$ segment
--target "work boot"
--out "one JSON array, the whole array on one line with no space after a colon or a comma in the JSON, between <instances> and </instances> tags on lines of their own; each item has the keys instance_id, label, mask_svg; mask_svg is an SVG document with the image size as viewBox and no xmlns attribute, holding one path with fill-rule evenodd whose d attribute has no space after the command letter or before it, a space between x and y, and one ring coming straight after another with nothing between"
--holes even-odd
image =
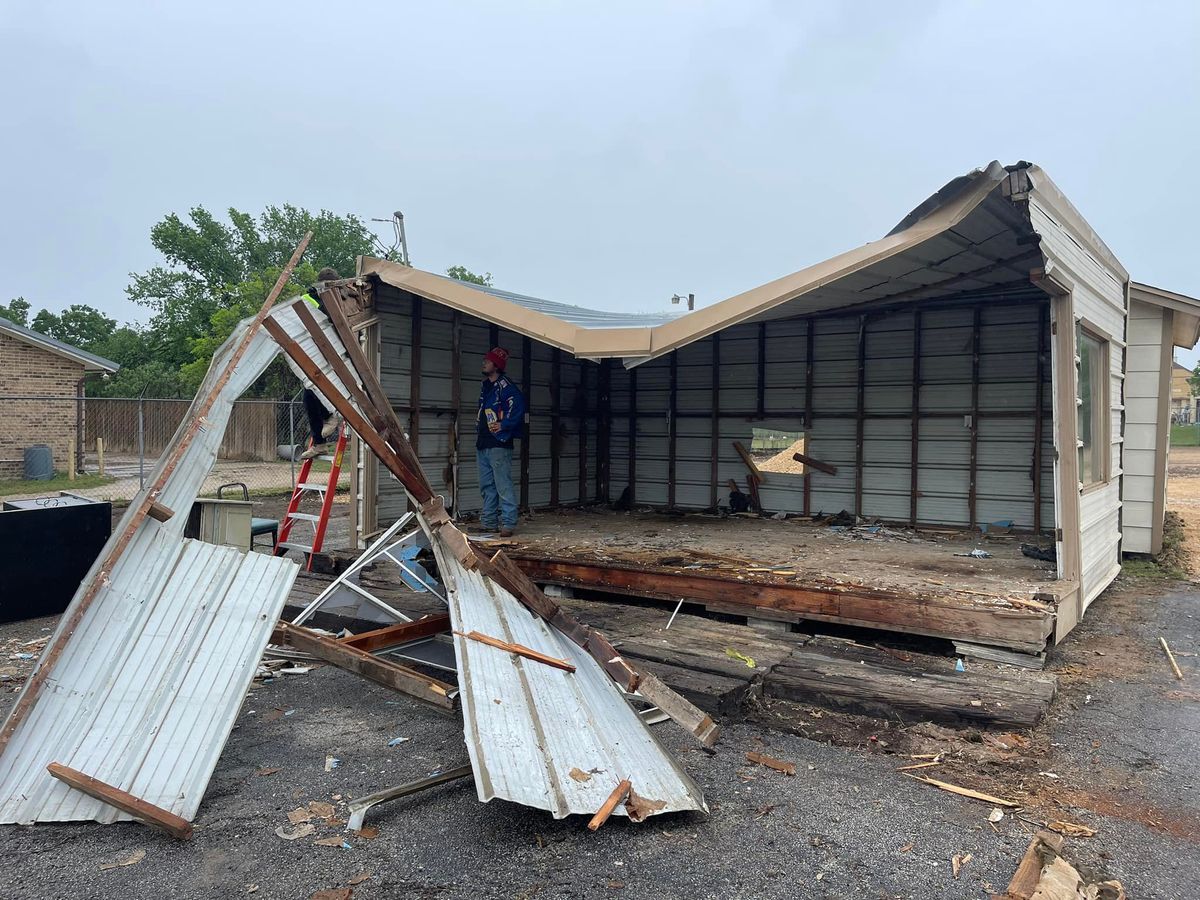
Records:
<instances>
[{"instance_id":1,"label":"work boot","mask_svg":"<svg viewBox=\"0 0 1200 900\"><path fill-rule=\"evenodd\" d=\"M300 460L307 460L316 458L326 453L327 449L324 444L314 444L299 455Z\"/></svg>"},{"instance_id":2,"label":"work boot","mask_svg":"<svg viewBox=\"0 0 1200 900\"><path fill-rule=\"evenodd\" d=\"M514 529L510 527L505 526L500 529L499 533L500 537L504 538L508 538L514 536Z\"/></svg>"},{"instance_id":3,"label":"work boot","mask_svg":"<svg viewBox=\"0 0 1200 900\"><path fill-rule=\"evenodd\" d=\"M327 439L335 435L338 431L340 427L340 421L336 416L332 416L324 422L321 432L321 437Z\"/></svg>"}]
</instances>

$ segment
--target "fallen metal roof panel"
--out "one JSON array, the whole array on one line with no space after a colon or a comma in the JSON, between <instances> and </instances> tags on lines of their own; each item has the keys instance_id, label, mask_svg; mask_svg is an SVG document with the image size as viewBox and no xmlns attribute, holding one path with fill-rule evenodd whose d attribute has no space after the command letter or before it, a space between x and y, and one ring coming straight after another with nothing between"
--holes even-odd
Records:
<instances>
[{"instance_id":1,"label":"fallen metal roof panel","mask_svg":"<svg viewBox=\"0 0 1200 900\"><path fill-rule=\"evenodd\" d=\"M475 571L469 570L433 541L450 601L449 608L455 632L477 631L572 663L577 671L570 673L455 634L466 742L480 800L503 799L550 811L556 819L575 814L594 814L622 779L629 778L638 796L663 803L659 813L707 809L701 790L654 736L611 679L590 655L524 607L513 595ZM570 776L573 768L591 776L580 781ZM622 804L614 815L629 815Z\"/></svg>"},{"instance_id":2,"label":"fallen metal roof panel","mask_svg":"<svg viewBox=\"0 0 1200 900\"><path fill-rule=\"evenodd\" d=\"M138 527L64 647L41 692L0 755L0 823L93 819L106 822L126 817L113 808L55 780L45 771L48 762L61 762L186 818L193 818L257 666L257 662L299 569L293 561L182 539L191 505L215 460L235 399L253 383L279 351L266 332L258 331L155 499L178 513L163 523L147 517ZM53 644L127 523L145 499L149 486L133 501L49 642ZM245 331L244 325L218 350L197 398L209 393ZM171 441L176 445L196 414L198 399ZM153 486L169 461L166 453L146 483Z\"/></svg>"}]
</instances>

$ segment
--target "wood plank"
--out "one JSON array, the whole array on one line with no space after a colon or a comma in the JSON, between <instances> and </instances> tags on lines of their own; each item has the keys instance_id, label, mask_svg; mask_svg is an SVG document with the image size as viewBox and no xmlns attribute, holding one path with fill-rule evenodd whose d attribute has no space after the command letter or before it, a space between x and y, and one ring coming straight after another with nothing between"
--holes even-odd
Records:
<instances>
[{"instance_id":1,"label":"wood plank","mask_svg":"<svg viewBox=\"0 0 1200 900\"><path fill-rule=\"evenodd\" d=\"M581 587L675 602L681 597L727 611L758 617L771 610L789 620L812 619L1002 646L1029 652L1042 652L1054 620L1054 613L1022 608L1007 608L937 597L920 597L854 587L837 588L776 583L705 573L650 570L629 565L592 563L513 553L512 559L533 581Z\"/></svg>"},{"instance_id":2,"label":"wood plank","mask_svg":"<svg viewBox=\"0 0 1200 900\"><path fill-rule=\"evenodd\" d=\"M568 661L543 654L526 646L520 644L509 642L473 630L469 632L454 631L455 634L529 660L571 673L576 672L576 667Z\"/></svg>"},{"instance_id":3,"label":"wood plank","mask_svg":"<svg viewBox=\"0 0 1200 900\"><path fill-rule=\"evenodd\" d=\"M458 706L457 689L453 686L408 667L374 656L370 653L316 633L309 629L286 622L280 622L277 631L287 644L362 677L445 710L454 710Z\"/></svg>"},{"instance_id":4,"label":"wood plank","mask_svg":"<svg viewBox=\"0 0 1200 900\"><path fill-rule=\"evenodd\" d=\"M341 644L371 653L387 648L449 632L452 628L449 614L427 616L415 621L401 623L338 639Z\"/></svg>"},{"instance_id":5,"label":"wood plank","mask_svg":"<svg viewBox=\"0 0 1200 900\"><path fill-rule=\"evenodd\" d=\"M747 761L773 769L789 776L794 776L796 772L795 764L783 761L755 751L748 751L745 755Z\"/></svg>"},{"instance_id":6,"label":"wood plank","mask_svg":"<svg viewBox=\"0 0 1200 900\"><path fill-rule=\"evenodd\" d=\"M49 774L73 788L118 809L143 823L163 831L181 840L191 840L193 830L191 823L179 816L79 771L53 761L46 767Z\"/></svg>"},{"instance_id":7,"label":"wood plank","mask_svg":"<svg viewBox=\"0 0 1200 900\"><path fill-rule=\"evenodd\" d=\"M122 556L188 448L206 422L207 416L245 354L258 330L262 327L280 293L290 278L312 236L312 232L307 232L280 273L270 292L225 365L213 386L196 407L186 430L172 448L158 477L142 494L142 498L109 552L79 598L68 607L62 626L37 662L36 668L0 731L0 757L18 727L33 706L62 653L103 585L108 582L114 566Z\"/></svg>"},{"instance_id":8,"label":"wood plank","mask_svg":"<svg viewBox=\"0 0 1200 900\"><path fill-rule=\"evenodd\" d=\"M672 689L651 673L643 672L638 685L638 691L644 698L657 707L690 732L705 746L711 747L717 740L720 730L712 718Z\"/></svg>"},{"instance_id":9,"label":"wood plank","mask_svg":"<svg viewBox=\"0 0 1200 900\"><path fill-rule=\"evenodd\" d=\"M836 475L838 471L837 466L819 461L814 458L802 453L795 452L792 458L808 467L815 469L829 475Z\"/></svg>"},{"instance_id":10,"label":"wood plank","mask_svg":"<svg viewBox=\"0 0 1200 900\"><path fill-rule=\"evenodd\" d=\"M154 520L161 522L166 522L174 516L174 511L162 504L156 501L151 503L147 510L147 515Z\"/></svg>"},{"instance_id":11,"label":"wood plank","mask_svg":"<svg viewBox=\"0 0 1200 900\"><path fill-rule=\"evenodd\" d=\"M759 479L760 483L764 483L766 480L761 471L744 445L738 441L734 441L733 446L735 450L742 459L749 471L751 475Z\"/></svg>"},{"instance_id":12,"label":"wood plank","mask_svg":"<svg viewBox=\"0 0 1200 900\"><path fill-rule=\"evenodd\" d=\"M589 822L587 827L591 831L596 831L606 822L618 805L631 793L631 783L629 779L624 779L619 783Z\"/></svg>"}]
</instances>

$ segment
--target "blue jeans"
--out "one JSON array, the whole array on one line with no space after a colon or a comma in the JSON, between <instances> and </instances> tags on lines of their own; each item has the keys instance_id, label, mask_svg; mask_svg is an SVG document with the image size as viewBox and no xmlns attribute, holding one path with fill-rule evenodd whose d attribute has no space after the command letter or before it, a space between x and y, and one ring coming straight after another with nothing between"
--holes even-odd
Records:
<instances>
[{"instance_id":1,"label":"blue jeans","mask_svg":"<svg viewBox=\"0 0 1200 900\"><path fill-rule=\"evenodd\" d=\"M496 528L498 518L501 526L507 529L514 529L518 520L518 506L516 493L511 474L512 448L495 447L477 451L477 459L480 489L483 501L483 506L480 519L481 525L487 528Z\"/></svg>"}]
</instances>

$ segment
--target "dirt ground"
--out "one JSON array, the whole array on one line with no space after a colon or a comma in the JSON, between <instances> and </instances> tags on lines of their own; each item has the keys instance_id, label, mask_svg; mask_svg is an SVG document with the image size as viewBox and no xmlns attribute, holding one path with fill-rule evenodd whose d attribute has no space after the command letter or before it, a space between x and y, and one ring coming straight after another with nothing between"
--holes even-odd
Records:
<instances>
[{"instance_id":1,"label":"dirt ground","mask_svg":"<svg viewBox=\"0 0 1200 900\"><path fill-rule=\"evenodd\" d=\"M1118 878L1136 900L1193 900L1200 895L1200 624L1200 588L1150 564L1133 567L1089 609L1082 624L1048 657L1061 689L1047 721L1027 732L963 730L858 717L796 704L770 704L727 726L713 756L669 722L654 730L706 792L711 814L657 817L639 826L619 819L592 835L579 818L561 819L500 801L482 805L463 781L376 809L367 817L375 836L348 835L342 827L348 799L466 762L460 722L329 666L254 684L214 774L189 843L177 842L133 823L0 827L0 852L12 862L0 875L0 898L309 898L333 888L344 898L835 898L983 900L1006 886L1034 829L1059 821L1096 830L1094 836L1067 838L1067 855L1087 876ZM1200 557L1200 451L1188 448L1171 456L1171 505L1184 523L1175 559ZM53 622L37 620L0 626L0 713L12 702ZM307 838L288 842L276 834L292 811L317 801L335 809ZM996 821L993 804L967 799L909 776L926 776L1014 802ZM796 763L795 778L746 764L749 749ZM1186 676L1175 680L1157 641L1168 639ZM971 855L956 879L951 859ZM314 843L341 834L346 846ZM340 758L341 766L326 772L326 756Z\"/></svg>"}]
</instances>

